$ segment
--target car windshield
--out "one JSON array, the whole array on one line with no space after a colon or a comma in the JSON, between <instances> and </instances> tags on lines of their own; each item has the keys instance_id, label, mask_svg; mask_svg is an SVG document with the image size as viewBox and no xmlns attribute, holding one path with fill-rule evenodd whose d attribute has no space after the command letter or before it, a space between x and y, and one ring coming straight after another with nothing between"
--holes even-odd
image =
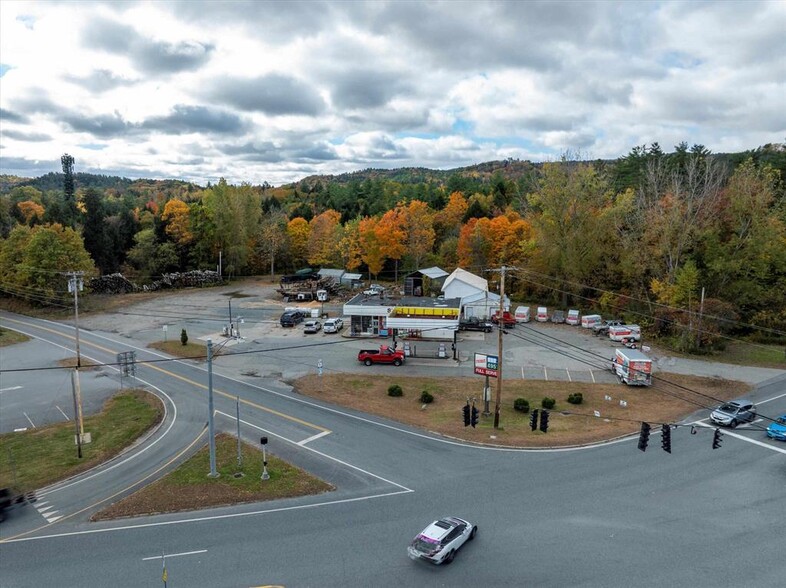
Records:
<instances>
[{"instance_id":1,"label":"car windshield","mask_svg":"<svg viewBox=\"0 0 786 588\"><path fill-rule=\"evenodd\" d=\"M781 416L776 419L776 423L786 425L786 416Z\"/></svg>"},{"instance_id":2,"label":"car windshield","mask_svg":"<svg viewBox=\"0 0 786 588\"><path fill-rule=\"evenodd\" d=\"M735 413L739 410L739 406L732 404L727 404L729 403L723 405L718 409L722 412L729 413Z\"/></svg>"}]
</instances>

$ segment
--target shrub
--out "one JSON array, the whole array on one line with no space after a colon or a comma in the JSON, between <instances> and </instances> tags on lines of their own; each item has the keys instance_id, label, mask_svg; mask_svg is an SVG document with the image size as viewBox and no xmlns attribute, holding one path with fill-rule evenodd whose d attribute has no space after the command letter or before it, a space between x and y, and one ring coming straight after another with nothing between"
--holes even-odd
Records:
<instances>
[{"instance_id":1,"label":"shrub","mask_svg":"<svg viewBox=\"0 0 786 588\"><path fill-rule=\"evenodd\" d=\"M423 390L421 394L420 401L421 403L426 404L432 403L434 400L434 396L426 390Z\"/></svg>"},{"instance_id":2,"label":"shrub","mask_svg":"<svg viewBox=\"0 0 786 588\"><path fill-rule=\"evenodd\" d=\"M583 396L582 393L573 393L568 396L567 401L568 403L576 405L581 404L582 404L583 400Z\"/></svg>"},{"instance_id":3,"label":"shrub","mask_svg":"<svg viewBox=\"0 0 786 588\"><path fill-rule=\"evenodd\" d=\"M388 396L395 397L399 397L403 396L403 390L400 385L396 384L389 386L388 391Z\"/></svg>"},{"instance_id":4,"label":"shrub","mask_svg":"<svg viewBox=\"0 0 786 588\"><path fill-rule=\"evenodd\" d=\"M185 328L184 327L181 331L180 338L181 343L183 346L187 345L188 341L188 336Z\"/></svg>"},{"instance_id":5,"label":"shrub","mask_svg":"<svg viewBox=\"0 0 786 588\"><path fill-rule=\"evenodd\" d=\"M556 400L552 398L548 397L544 397L541 402L541 404L542 408L547 409L553 409L556 404Z\"/></svg>"},{"instance_id":6,"label":"shrub","mask_svg":"<svg viewBox=\"0 0 786 588\"><path fill-rule=\"evenodd\" d=\"M514 400L514 410L526 413L529 412L530 404L529 406L529 401L523 398L518 398Z\"/></svg>"}]
</instances>

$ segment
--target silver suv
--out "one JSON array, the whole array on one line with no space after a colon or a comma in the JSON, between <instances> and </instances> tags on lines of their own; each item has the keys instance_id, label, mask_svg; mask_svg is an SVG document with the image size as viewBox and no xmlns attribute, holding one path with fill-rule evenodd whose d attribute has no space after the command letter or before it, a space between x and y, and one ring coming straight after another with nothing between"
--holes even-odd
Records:
<instances>
[{"instance_id":1,"label":"silver suv","mask_svg":"<svg viewBox=\"0 0 786 588\"><path fill-rule=\"evenodd\" d=\"M741 398L724 403L710 414L710 419L713 423L734 428L741 422L750 422L755 419L757 412L756 406L749 399Z\"/></svg>"}]
</instances>

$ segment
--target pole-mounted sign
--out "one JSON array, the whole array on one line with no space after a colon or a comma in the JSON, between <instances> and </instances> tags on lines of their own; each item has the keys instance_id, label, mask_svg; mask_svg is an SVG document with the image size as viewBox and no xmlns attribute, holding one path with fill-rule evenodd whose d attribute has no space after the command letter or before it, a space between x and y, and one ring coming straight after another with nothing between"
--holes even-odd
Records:
<instances>
[{"instance_id":1,"label":"pole-mounted sign","mask_svg":"<svg viewBox=\"0 0 786 588\"><path fill-rule=\"evenodd\" d=\"M477 374L496 378L498 375L498 356L476 353L474 355L474 373Z\"/></svg>"}]
</instances>

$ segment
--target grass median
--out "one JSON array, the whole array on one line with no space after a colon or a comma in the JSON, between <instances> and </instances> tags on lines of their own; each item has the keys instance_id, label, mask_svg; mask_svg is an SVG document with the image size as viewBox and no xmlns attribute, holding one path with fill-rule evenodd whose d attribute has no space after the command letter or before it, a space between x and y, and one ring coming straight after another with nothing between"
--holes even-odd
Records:
<instances>
[{"instance_id":1,"label":"grass median","mask_svg":"<svg viewBox=\"0 0 786 588\"><path fill-rule=\"evenodd\" d=\"M0 435L0 487L11 487L21 492L28 492L77 474L106 461L119 453L161 421L165 410L159 399L146 391L133 389L121 392L107 400L101 413L83 418L84 431L91 433L92 443L82 445L82 458L78 458L75 440L75 427L72 421L31 430Z\"/></svg>"},{"instance_id":2,"label":"grass median","mask_svg":"<svg viewBox=\"0 0 786 588\"><path fill-rule=\"evenodd\" d=\"M333 486L272 455L267 453L269 480L261 480L263 468L261 450L242 441L242 467L237 464L237 438L226 434L218 434L216 438L216 469L219 474L218 478L210 478L209 451L207 445L170 474L93 516L93 520L101 520L181 511L318 494L334 490Z\"/></svg>"},{"instance_id":3,"label":"grass median","mask_svg":"<svg viewBox=\"0 0 786 588\"><path fill-rule=\"evenodd\" d=\"M498 430L493 427L496 393L495 382L492 378L491 416L481 416L477 428L464 427L462 409L469 397L475 397L477 407L482 411L483 378L442 378L412 377L378 373L373 375L349 374L309 375L292 382L294 389L303 394L342 406L384 417L444 435L469 441L519 447L547 447L572 446L598 442L638 432L642 420L652 424L675 423L703 406L710 407L724 400L743 395L751 388L747 384L716 378L706 378L662 373L651 387L630 387L619 384L599 384L576 382L556 382L525 380L504 380ZM546 433L530 429L530 414L515 410L513 406L516 397L528 400L531 408L540 408L543 397L555 398L557 404L550 412L549 427ZM388 396L387 389L397 383L405 393L400 397ZM581 392L584 401L576 406L567 402L568 395ZM420 399L424 390L433 396L433 403L423 404Z\"/></svg>"}]
</instances>

